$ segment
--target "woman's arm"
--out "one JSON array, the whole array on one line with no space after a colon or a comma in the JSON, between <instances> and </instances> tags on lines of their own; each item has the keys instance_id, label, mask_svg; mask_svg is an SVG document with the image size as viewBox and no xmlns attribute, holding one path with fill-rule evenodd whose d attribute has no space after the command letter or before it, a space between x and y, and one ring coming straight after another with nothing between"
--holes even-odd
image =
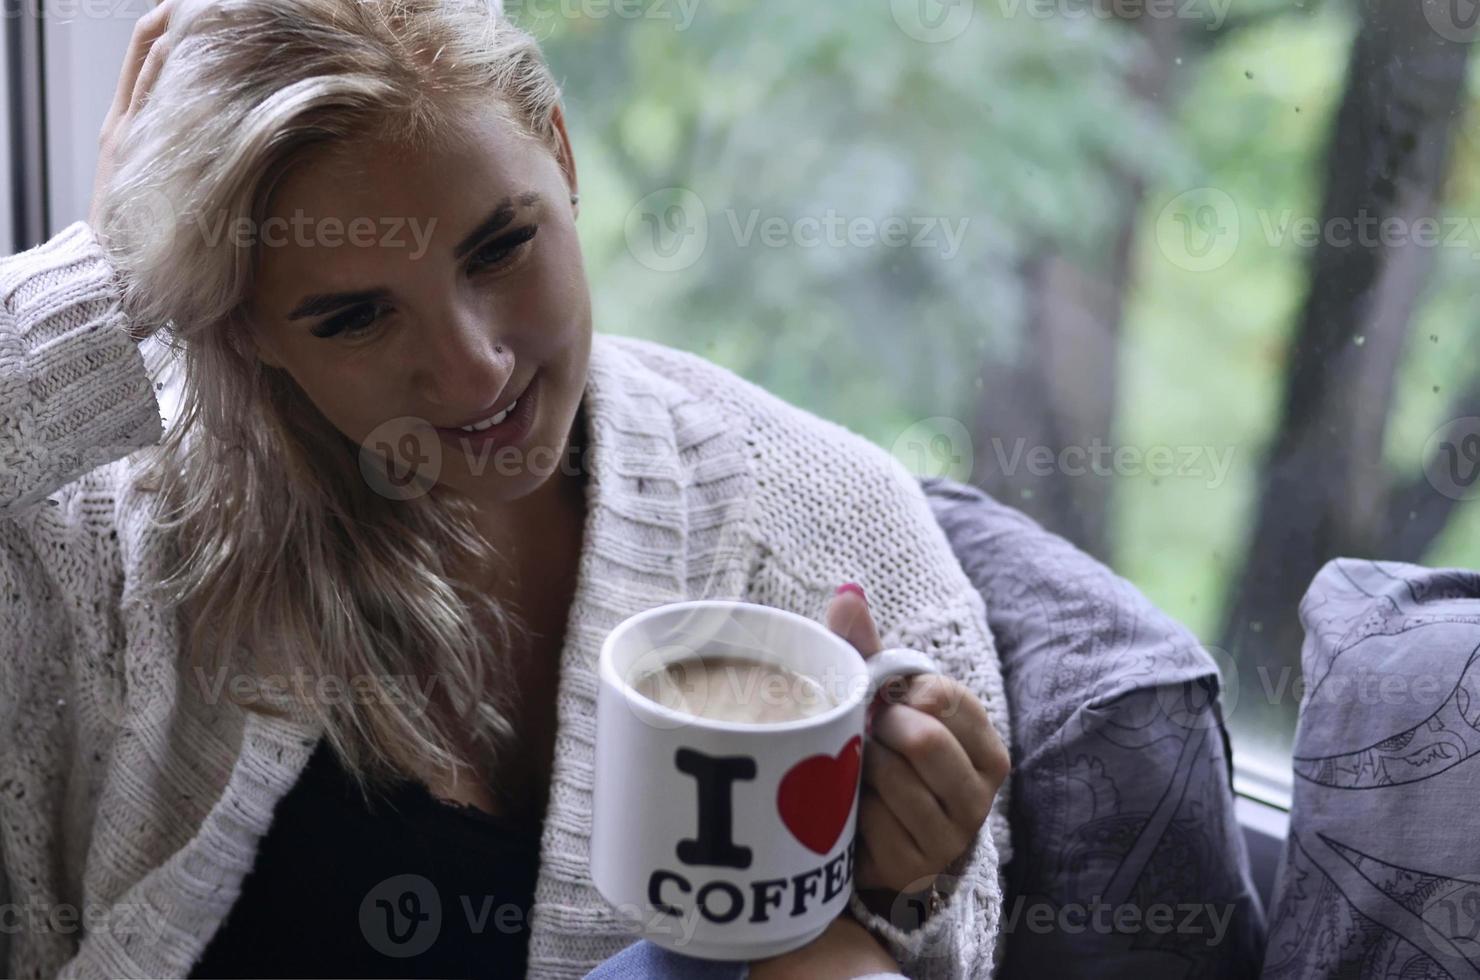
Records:
<instances>
[{"instance_id":1,"label":"woman's arm","mask_svg":"<svg viewBox=\"0 0 1480 980\"><path fill-rule=\"evenodd\" d=\"M99 137L100 150L89 222L76 221L44 244L0 260L0 464L0 520L14 519L75 478L136 449L157 443L163 431L157 405L137 343L151 332L153 325L132 324L121 310L122 287L94 231L113 174L115 153L152 87L167 52L155 43L166 29L175 0L165 0L137 22L109 112Z\"/></svg>"},{"instance_id":2,"label":"woman's arm","mask_svg":"<svg viewBox=\"0 0 1480 980\"><path fill-rule=\"evenodd\" d=\"M60 487L92 469L159 441L163 425L141 353L127 332L126 319L119 309L120 291L113 270L89 226L79 220L36 248L0 260L0 462L0 519L16 520Z\"/></svg>"},{"instance_id":3,"label":"woman's arm","mask_svg":"<svg viewBox=\"0 0 1480 980\"><path fill-rule=\"evenodd\" d=\"M98 556L107 531L95 510L84 507L81 493L57 491L80 475L159 439L163 426L140 352L120 326L111 270L87 226L79 221L38 248L0 260L0 625L0 755L15 747L10 727L22 705L35 699L32 673L65 665L72 637L67 615L75 600L96 601L104 592ZM0 975L9 955L6 943L0 942ZM9 872L0 859L0 877Z\"/></svg>"}]
</instances>

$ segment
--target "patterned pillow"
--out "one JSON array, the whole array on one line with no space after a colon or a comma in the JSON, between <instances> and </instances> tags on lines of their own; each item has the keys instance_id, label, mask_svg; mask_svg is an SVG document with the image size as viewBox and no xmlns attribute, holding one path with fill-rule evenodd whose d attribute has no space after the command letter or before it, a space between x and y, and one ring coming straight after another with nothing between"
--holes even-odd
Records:
<instances>
[{"instance_id":1,"label":"patterned pillow","mask_svg":"<svg viewBox=\"0 0 1480 980\"><path fill-rule=\"evenodd\" d=\"M1267 978L1376 977L1429 978L1480 978L1480 769L1473 760L1480 743L1480 573L1455 569L1433 570L1407 564L1338 559L1321 568L1300 606L1306 636L1302 654L1304 690L1296 736L1291 826L1273 896L1270 933L1263 975Z\"/></svg>"},{"instance_id":2,"label":"patterned pillow","mask_svg":"<svg viewBox=\"0 0 1480 980\"><path fill-rule=\"evenodd\" d=\"M1215 662L1190 634L1100 563L974 487L941 478L921 482L958 559L984 598L1003 667L1011 719L1014 768L1010 812L1014 857L1007 869L998 977L1076 976L1153 978L1256 976L1263 953L1264 921L1232 803L1230 751L1218 702L1219 679Z\"/></svg>"}]
</instances>

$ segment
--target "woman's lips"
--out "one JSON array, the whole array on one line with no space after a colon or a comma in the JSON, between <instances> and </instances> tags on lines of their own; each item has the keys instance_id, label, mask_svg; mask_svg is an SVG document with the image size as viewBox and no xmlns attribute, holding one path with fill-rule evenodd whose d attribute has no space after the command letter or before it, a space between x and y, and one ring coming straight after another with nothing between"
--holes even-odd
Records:
<instances>
[{"instance_id":1,"label":"woman's lips","mask_svg":"<svg viewBox=\"0 0 1480 980\"><path fill-rule=\"evenodd\" d=\"M533 383L533 376L526 384L525 389L516 397L510 398L501 405L490 407L468 418L464 421L455 425L434 427L451 432L462 431L463 427L470 426L483 422L497 415L519 400Z\"/></svg>"},{"instance_id":2,"label":"woman's lips","mask_svg":"<svg viewBox=\"0 0 1480 980\"><path fill-rule=\"evenodd\" d=\"M482 431L469 431L458 428L436 427L440 437L458 447L480 448L516 445L531 431L539 399L539 375L536 375L516 400L514 411L502 422Z\"/></svg>"}]
</instances>

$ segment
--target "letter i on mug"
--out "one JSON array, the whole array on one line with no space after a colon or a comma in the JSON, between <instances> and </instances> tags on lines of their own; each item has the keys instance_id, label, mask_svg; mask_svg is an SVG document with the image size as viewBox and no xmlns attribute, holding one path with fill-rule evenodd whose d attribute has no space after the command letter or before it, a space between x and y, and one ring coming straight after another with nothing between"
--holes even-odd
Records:
<instances>
[{"instance_id":1,"label":"letter i on mug","mask_svg":"<svg viewBox=\"0 0 1480 980\"><path fill-rule=\"evenodd\" d=\"M719 600L698 600L661 605L628 618L608 635L600 654L591 863L592 880L611 906L633 916L634 930L658 945L700 958L739 961L778 955L811 942L844 910L853 889L855 838L867 706L889 678L939 671L928 654L902 648L883 651L866 661L845 639L806 617L759 604Z\"/></svg>"}]
</instances>

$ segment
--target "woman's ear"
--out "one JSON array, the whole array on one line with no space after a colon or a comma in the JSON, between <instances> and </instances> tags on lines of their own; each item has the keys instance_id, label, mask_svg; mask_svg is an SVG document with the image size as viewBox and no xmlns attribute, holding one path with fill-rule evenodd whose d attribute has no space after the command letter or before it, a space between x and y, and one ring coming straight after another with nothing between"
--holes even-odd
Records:
<instances>
[{"instance_id":1,"label":"woman's ear","mask_svg":"<svg viewBox=\"0 0 1480 980\"><path fill-rule=\"evenodd\" d=\"M557 160L564 174L573 199L573 205L578 215L579 209L579 186L576 165L567 130L562 106L557 103L551 112L551 124L557 138L556 153Z\"/></svg>"}]
</instances>

